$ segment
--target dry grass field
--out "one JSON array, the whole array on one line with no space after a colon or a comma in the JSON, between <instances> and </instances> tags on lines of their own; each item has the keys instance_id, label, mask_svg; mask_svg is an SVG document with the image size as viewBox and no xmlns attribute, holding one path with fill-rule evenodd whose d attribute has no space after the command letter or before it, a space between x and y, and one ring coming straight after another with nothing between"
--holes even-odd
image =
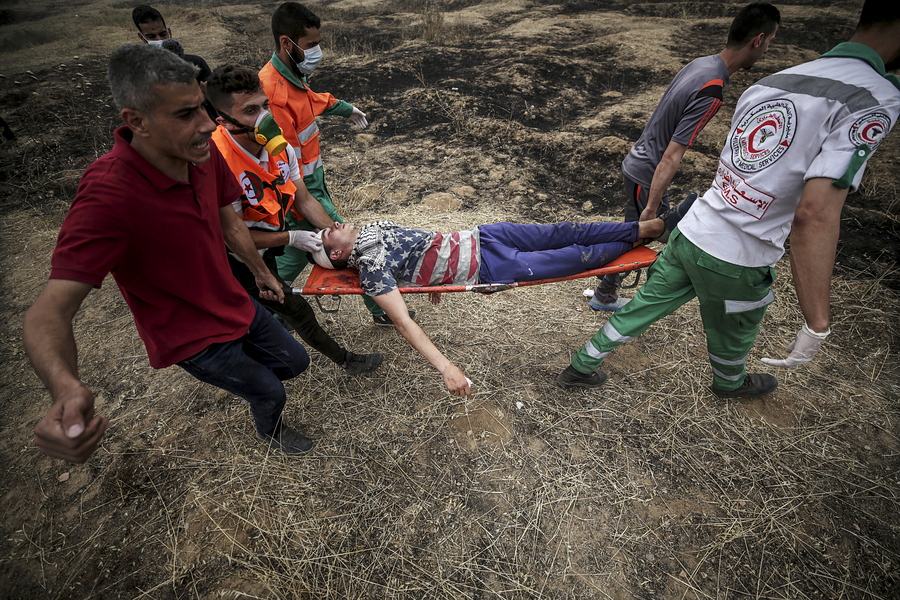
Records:
<instances>
[{"instance_id":1,"label":"dry grass field","mask_svg":"<svg viewBox=\"0 0 900 600\"><path fill-rule=\"evenodd\" d=\"M288 383L288 419L303 424L318 446L303 459L271 454L257 442L243 401L194 380L176 368L154 371L112 279L90 295L75 320L81 375L97 396L97 411L112 419L107 435L89 462L74 466L37 453L30 432L50 402L21 348L21 318L46 281L55 237L83 169L109 148L117 119L104 77L109 51L137 38L129 17L136 0L5 0L0 8L0 113L18 137L0 144L3 204L0 210L0 391L0 598L107 599L677 599L890 599L900 597L900 388L898 384L898 242L900 134L896 131L871 159L863 187L848 199L833 293L833 333L814 364L779 373L780 388L764 400L723 402L713 398L698 305L690 303L614 353L605 364L610 380L600 391L562 392L553 379L607 317L589 310L581 292L594 281L581 280L477 297L447 295L438 307L411 296L418 320L434 341L474 382L475 397L466 403L447 395L436 371L394 332L377 329L354 297L319 319L335 338L354 351L385 353L385 364L374 374L350 378L313 350L310 370ZM499 220L539 221L621 219L620 163L673 75L692 58L720 50L730 18L743 3L604 0L328 0L309 5L322 17L325 60L310 83L362 108L372 125L362 132L338 117L319 119L330 188L344 218L359 223L380 218L447 231ZM777 1L785 22L770 51L751 72L735 73L726 91L726 104L688 155L672 187L674 197L709 186L735 101L743 89L762 76L813 58L850 34L861 1ZM157 5L188 52L201 55L213 66L233 61L260 68L272 53L268 21L277 2L191 0ZM786 259L749 368L762 370L761 357L780 353L801 322Z\"/></svg>"}]
</instances>

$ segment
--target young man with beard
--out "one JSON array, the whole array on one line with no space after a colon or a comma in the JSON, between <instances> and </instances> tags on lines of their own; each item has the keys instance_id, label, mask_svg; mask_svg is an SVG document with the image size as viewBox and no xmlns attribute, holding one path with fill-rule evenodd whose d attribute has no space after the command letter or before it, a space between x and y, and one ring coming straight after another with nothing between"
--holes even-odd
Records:
<instances>
[{"instance_id":1,"label":"young man with beard","mask_svg":"<svg viewBox=\"0 0 900 600\"><path fill-rule=\"evenodd\" d=\"M891 129L900 114L900 79L887 72L900 66L900 4L892 0L866 0L854 35L818 59L763 78L745 91L738 102L712 187L696 202L650 270L650 276L633 300L618 312L576 354L557 382L563 387L600 387L607 375L597 369L616 346L643 333L650 325L695 297L699 299L713 377L712 393L721 398L754 398L775 391L778 382L772 374L747 374L746 363L768 305L773 301L774 266L782 255L789 234L791 267L799 305L805 321L783 359L762 359L766 365L789 368L812 361L830 330L830 286L840 227L841 211L849 190L859 187L866 162Z\"/></svg>"},{"instance_id":2,"label":"young man with beard","mask_svg":"<svg viewBox=\"0 0 900 600\"><path fill-rule=\"evenodd\" d=\"M780 12L772 4L756 2L744 7L732 21L725 48L717 54L695 59L681 70L670 84L638 140L634 143L622 164L622 173L626 198L625 221L645 220L653 218L669 207L668 187L677 172L684 155L708 122L715 116L723 101L723 91L731 75L741 69L749 69L765 54L776 34L780 19ZM617 311L631 299L618 296L617 290L621 282L621 274L609 274L602 277L588 305L594 310Z\"/></svg>"},{"instance_id":3,"label":"young man with beard","mask_svg":"<svg viewBox=\"0 0 900 600\"><path fill-rule=\"evenodd\" d=\"M259 73L264 91L269 100L272 113L300 161L305 185L314 198L319 201L330 218L339 223L343 220L336 210L327 188L319 141L319 130L315 119L320 115L337 115L347 118L361 129L368 126L365 113L343 100L339 100L329 93L317 93L310 88L307 78L322 61L320 38L321 19L306 7L295 2L285 2L278 7L272 16L272 31L276 49L270 60ZM305 252L289 247L277 260L279 275L291 283L309 263ZM393 326L389 318L372 300L364 299L376 325L387 327ZM288 215L289 228L310 231L316 228L307 220Z\"/></svg>"},{"instance_id":4,"label":"young man with beard","mask_svg":"<svg viewBox=\"0 0 900 600\"><path fill-rule=\"evenodd\" d=\"M305 371L309 361L306 351L275 319L246 293L233 276L223 248L225 244L251 269L261 298L276 302L285 298L281 283L266 269L247 228L231 204L242 194L229 168L210 141L215 126L201 107L203 96L196 80L197 68L164 49L144 44L130 44L117 49L110 58L108 73L110 88L125 125L116 130L114 148L87 168L61 230L51 264L50 280L26 314L23 330L24 348L55 403L35 428L35 441L42 453L81 463L92 454L107 428L108 419L95 414L93 394L80 379L72 320L89 292L111 273L128 305L154 369L177 364L198 379L247 399L260 439L291 455L306 453L312 442L281 420L287 394L282 381Z\"/></svg>"},{"instance_id":5,"label":"young man with beard","mask_svg":"<svg viewBox=\"0 0 900 600\"><path fill-rule=\"evenodd\" d=\"M322 247L318 238L312 231L287 229L288 214L306 220L316 227L324 228L335 224L322 207L306 190L294 150L277 133L279 129L269 110L269 102L262 90L257 74L249 69L235 65L223 65L214 71L207 84L207 95L217 112L219 126L213 134L213 140L242 187L243 193L235 202L235 210L241 212L255 244L269 270L283 285L283 281L277 274L276 259L288 246L303 252L312 252ZM383 354L355 354L344 349L321 328L311 306L302 296L289 294L280 302L261 299L260 304L281 317L298 333L305 343L323 354L352 375L373 371L382 363ZM229 252L229 261L235 276L248 293L255 293L254 276L246 264L233 252Z\"/></svg>"}]
</instances>

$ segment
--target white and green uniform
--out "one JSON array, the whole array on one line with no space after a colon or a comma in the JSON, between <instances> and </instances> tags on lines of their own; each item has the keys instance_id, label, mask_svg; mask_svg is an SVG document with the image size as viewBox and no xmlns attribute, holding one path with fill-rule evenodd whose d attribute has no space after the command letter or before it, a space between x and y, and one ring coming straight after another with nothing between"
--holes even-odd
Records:
<instances>
[{"instance_id":1,"label":"white and green uniform","mask_svg":"<svg viewBox=\"0 0 900 600\"><path fill-rule=\"evenodd\" d=\"M749 88L739 100L712 187L696 201L653 266L646 284L575 356L571 365L583 373L595 369L615 346L642 333L655 321L667 315L695 296L699 298L716 388L728 390L740 387L744 380L746 359L768 305L775 299L770 287L776 262L780 259L806 180L829 177L838 188L857 189L867 160L888 133L900 114L900 83L894 75L886 75L881 58L868 46L849 42L840 44L817 60L766 77Z\"/></svg>"}]
</instances>

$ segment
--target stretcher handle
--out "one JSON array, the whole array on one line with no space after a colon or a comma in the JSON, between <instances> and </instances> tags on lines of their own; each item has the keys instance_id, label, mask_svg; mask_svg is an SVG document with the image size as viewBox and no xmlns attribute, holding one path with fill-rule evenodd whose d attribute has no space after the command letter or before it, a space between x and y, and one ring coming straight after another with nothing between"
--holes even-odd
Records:
<instances>
[{"instance_id":1,"label":"stretcher handle","mask_svg":"<svg viewBox=\"0 0 900 600\"><path fill-rule=\"evenodd\" d=\"M330 302L332 307L327 307L323 305L322 298L328 296L324 295L315 295L315 300L318 307L321 312L330 314L338 312L341 304L342 296L337 294L327 295L331 298ZM303 288L289 287L285 286L284 290L286 294L298 295L303 296Z\"/></svg>"}]
</instances>

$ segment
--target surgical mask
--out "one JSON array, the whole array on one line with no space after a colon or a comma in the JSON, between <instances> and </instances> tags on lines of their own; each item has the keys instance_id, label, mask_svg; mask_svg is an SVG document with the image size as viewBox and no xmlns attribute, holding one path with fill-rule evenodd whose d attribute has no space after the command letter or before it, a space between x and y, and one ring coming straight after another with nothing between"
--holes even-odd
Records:
<instances>
[{"instance_id":1,"label":"surgical mask","mask_svg":"<svg viewBox=\"0 0 900 600\"><path fill-rule=\"evenodd\" d=\"M303 51L297 44L292 41L296 47L304 53L304 58L302 62L295 62L297 69L304 75L310 75L321 62L323 57L321 46L318 44L312 48Z\"/></svg>"},{"instance_id":2,"label":"surgical mask","mask_svg":"<svg viewBox=\"0 0 900 600\"><path fill-rule=\"evenodd\" d=\"M166 40L146 40L148 44L149 44L156 47L162 47L163 43Z\"/></svg>"}]
</instances>

